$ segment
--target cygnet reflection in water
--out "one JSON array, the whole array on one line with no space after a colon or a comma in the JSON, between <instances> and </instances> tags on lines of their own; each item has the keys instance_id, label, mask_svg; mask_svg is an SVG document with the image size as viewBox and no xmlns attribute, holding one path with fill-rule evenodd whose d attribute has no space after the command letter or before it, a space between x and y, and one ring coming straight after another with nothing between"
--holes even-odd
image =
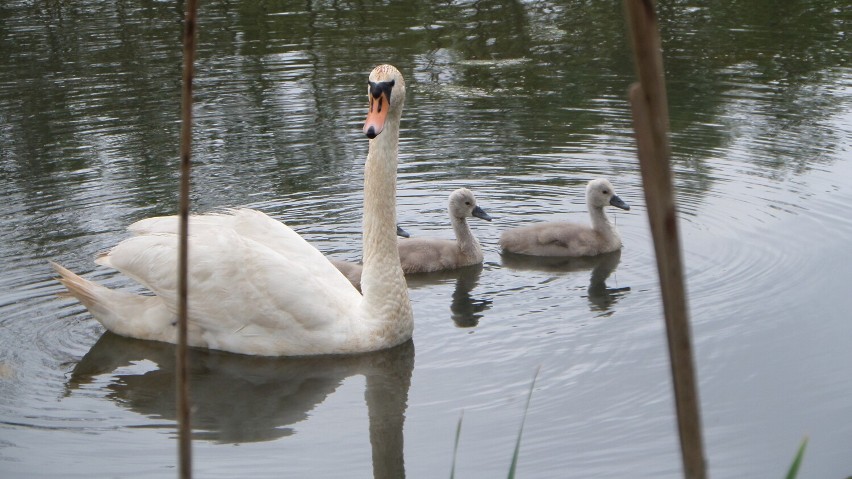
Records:
<instances>
[{"instance_id":1,"label":"cygnet reflection in water","mask_svg":"<svg viewBox=\"0 0 852 479\"><path fill-rule=\"evenodd\" d=\"M474 288L478 286L483 267L481 263L451 270L427 273L418 273L405 276L411 289L448 282L455 280L455 284L450 305L451 317L456 326L464 328L477 326L484 312L491 308L492 300L488 299L478 299L471 294Z\"/></svg>"},{"instance_id":2,"label":"cygnet reflection in water","mask_svg":"<svg viewBox=\"0 0 852 479\"><path fill-rule=\"evenodd\" d=\"M580 257L556 257L521 255L504 252L501 256L503 266L517 270L526 270L556 273L567 273L591 270L590 281L587 290L590 306L593 311L607 312L623 295L630 291L630 287L621 287L611 288L606 285L606 281L616 269L620 262L621 249L612 252L594 256Z\"/></svg>"}]
</instances>

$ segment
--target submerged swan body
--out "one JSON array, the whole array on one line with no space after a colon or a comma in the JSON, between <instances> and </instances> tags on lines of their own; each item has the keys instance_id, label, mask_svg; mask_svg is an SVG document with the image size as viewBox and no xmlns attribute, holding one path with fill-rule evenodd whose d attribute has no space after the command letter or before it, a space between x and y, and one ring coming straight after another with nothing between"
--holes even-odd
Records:
<instances>
[{"instance_id":1,"label":"submerged swan body","mask_svg":"<svg viewBox=\"0 0 852 479\"><path fill-rule=\"evenodd\" d=\"M605 179L595 179L588 183L586 189L586 201L591 220L591 226L565 222L548 222L510 229L503 232L500 238L499 243L502 251L511 253L538 256L592 256L619 250L623 245L616 227L609 220L604 211L604 206L612 206L629 211L629 206L617 196L610 182Z\"/></svg>"},{"instance_id":2,"label":"submerged swan body","mask_svg":"<svg viewBox=\"0 0 852 479\"><path fill-rule=\"evenodd\" d=\"M454 269L483 262L483 253L479 243L472 233L467 223L467 217L477 217L491 222L491 218L484 210L477 205L474 194L466 188L461 188L452 192L449 198L448 210L452 226L456 239L452 240L432 238L415 238L399 242L399 252L402 268L405 273L420 273Z\"/></svg>"},{"instance_id":3,"label":"submerged swan body","mask_svg":"<svg viewBox=\"0 0 852 479\"><path fill-rule=\"evenodd\" d=\"M361 295L325 256L288 227L258 211L242 209L220 214L198 216L191 218L189 244L189 312L188 337L189 345L246 354L273 356L358 353L392 347L412 338L413 315L396 245L396 176L400 117L405 95L403 76L391 65L380 65L370 73L368 91L370 110L363 131L371 139L364 173L363 266ZM144 220L130 226L135 235L97 259L97 263L115 268L154 292L153 297L112 290L84 279L54 263L62 283L109 330L124 336L175 343L177 338L177 238L174 217Z\"/></svg>"}]
</instances>

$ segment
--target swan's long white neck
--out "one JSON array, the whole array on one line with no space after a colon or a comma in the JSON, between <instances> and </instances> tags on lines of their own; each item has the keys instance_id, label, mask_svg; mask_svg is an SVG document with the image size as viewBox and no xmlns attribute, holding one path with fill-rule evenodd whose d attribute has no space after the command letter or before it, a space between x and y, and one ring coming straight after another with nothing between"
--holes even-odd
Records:
<instances>
[{"instance_id":1,"label":"swan's long white neck","mask_svg":"<svg viewBox=\"0 0 852 479\"><path fill-rule=\"evenodd\" d=\"M396 184L400 111L390 111L384 129L376 138L370 141L364 176L363 255L363 269L361 279L361 287L364 299L361 310L365 320L388 321L385 332L390 335L396 334L396 328L411 328L412 316L406 283L400 263L396 234Z\"/></svg>"}]
</instances>

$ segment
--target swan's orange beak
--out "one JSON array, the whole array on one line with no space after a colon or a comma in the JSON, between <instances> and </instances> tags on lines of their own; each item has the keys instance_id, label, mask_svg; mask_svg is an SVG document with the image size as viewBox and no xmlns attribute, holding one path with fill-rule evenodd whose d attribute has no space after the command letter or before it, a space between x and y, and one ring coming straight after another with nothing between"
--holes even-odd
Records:
<instances>
[{"instance_id":1,"label":"swan's orange beak","mask_svg":"<svg viewBox=\"0 0 852 479\"><path fill-rule=\"evenodd\" d=\"M389 100L385 92L383 91L375 98L372 93L369 95L370 107L363 130L366 136L372 140L382 132L389 108Z\"/></svg>"},{"instance_id":2,"label":"swan's orange beak","mask_svg":"<svg viewBox=\"0 0 852 479\"><path fill-rule=\"evenodd\" d=\"M372 139L379 135L383 130L386 119L391 106L390 103L391 94L395 84L395 79L384 81L369 81L368 95L370 103L370 109L364 127L364 132L366 136Z\"/></svg>"}]
</instances>

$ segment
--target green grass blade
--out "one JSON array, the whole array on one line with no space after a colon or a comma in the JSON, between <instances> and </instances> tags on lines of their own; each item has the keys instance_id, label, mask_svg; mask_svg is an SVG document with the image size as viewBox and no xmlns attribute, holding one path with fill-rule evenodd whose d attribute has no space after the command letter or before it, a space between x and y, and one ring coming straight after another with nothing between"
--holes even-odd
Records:
<instances>
[{"instance_id":1,"label":"green grass blade","mask_svg":"<svg viewBox=\"0 0 852 479\"><path fill-rule=\"evenodd\" d=\"M806 436L802 441L797 453L791 466L786 476L787 479L794 479L797 477L799 468L801 464L805 449L808 442L808 437Z\"/></svg>"},{"instance_id":2,"label":"green grass blade","mask_svg":"<svg viewBox=\"0 0 852 479\"><path fill-rule=\"evenodd\" d=\"M526 403L520 427L508 476L508 479L514 479L519 453L524 424L537 377L540 369L540 366L536 371L530 386Z\"/></svg>"},{"instance_id":3,"label":"green grass blade","mask_svg":"<svg viewBox=\"0 0 852 479\"><path fill-rule=\"evenodd\" d=\"M454 479L455 467L458 447L463 417L463 410L462 410L457 426L453 451L450 479Z\"/></svg>"}]
</instances>

